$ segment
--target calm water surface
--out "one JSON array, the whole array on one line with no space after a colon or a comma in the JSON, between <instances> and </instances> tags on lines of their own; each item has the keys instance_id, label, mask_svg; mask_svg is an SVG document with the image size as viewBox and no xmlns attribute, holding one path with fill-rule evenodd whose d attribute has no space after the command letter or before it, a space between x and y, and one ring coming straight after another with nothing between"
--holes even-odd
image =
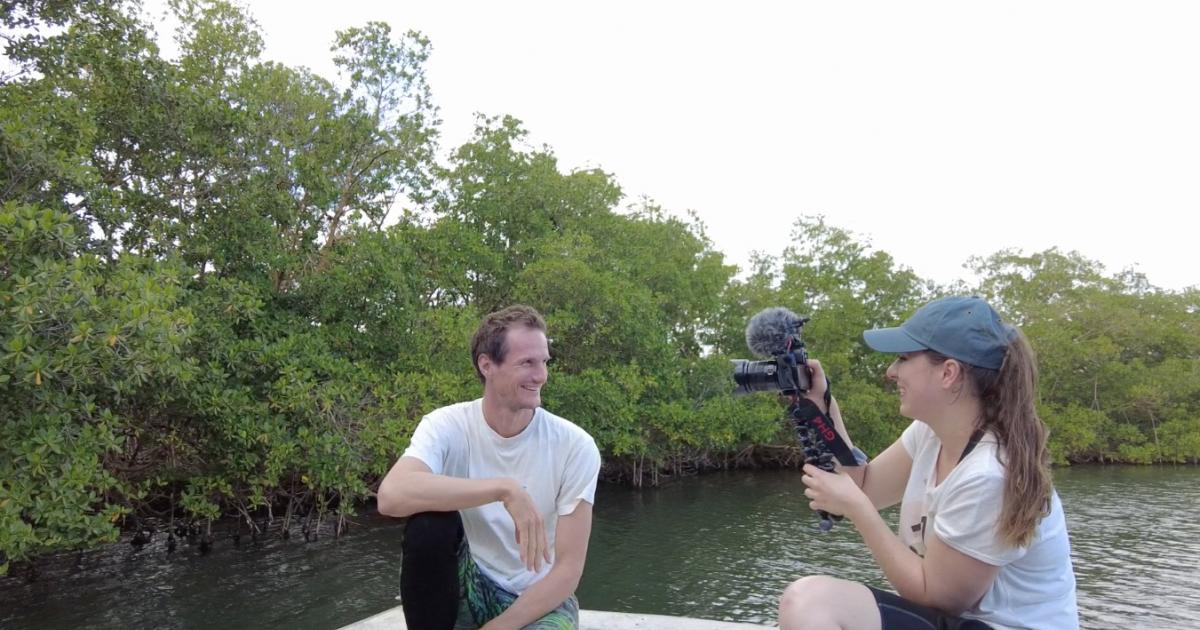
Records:
<instances>
[{"instance_id":1,"label":"calm water surface","mask_svg":"<svg viewBox=\"0 0 1200 630\"><path fill-rule=\"evenodd\" d=\"M586 608L679 615L768 623L773 621L779 590L798 576L817 573L846 577L886 588L886 583L851 527L840 523L829 535L816 532L794 472L745 472L684 479L659 489L635 490L603 486L599 492L587 570L578 595ZM259 545L219 540L208 555L186 545L168 555L158 542L136 551L127 544L72 560L45 567L47 576L32 583L10 577L0 582L0 628L336 628L394 605L397 592L400 526L388 520L365 515L349 536L309 543L274 541ZM1200 628L1200 468L1080 467L1056 471L1056 484L1065 504L1072 540L1083 628Z\"/></svg>"}]
</instances>

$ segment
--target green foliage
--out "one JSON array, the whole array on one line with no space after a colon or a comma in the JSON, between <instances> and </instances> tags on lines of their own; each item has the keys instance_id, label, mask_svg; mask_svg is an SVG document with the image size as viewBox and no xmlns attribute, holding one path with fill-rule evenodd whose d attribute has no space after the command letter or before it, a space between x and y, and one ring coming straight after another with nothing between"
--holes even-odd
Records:
<instances>
[{"instance_id":1,"label":"green foliage","mask_svg":"<svg viewBox=\"0 0 1200 630\"><path fill-rule=\"evenodd\" d=\"M869 453L878 452L895 440L905 423L898 417L896 400L882 377L890 357L870 351L861 341L862 330L895 325L929 297L932 288L905 268L898 268L887 253L874 252L843 229L828 225L823 217L802 217L794 224L793 241L779 257L758 257L748 277L727 287L719 326L711 336L718 350L733 357L746 355L744 335L745 324L754 313L768 306L783 306L811 319L802 332L810 357L820 360L833 383L833 390L848 421L854 442Z\"/></svg>"},{"instance_id":2,"label":"green foliage","mask_svg":"<svg viewBox=\"0 0 1200 630\"><path fill-rule=\"evenodd\" d=\"M166 412L172 391L195 376L194 366L181 356L194 320L182 303L179 273L168 264L154 264L130 255L108 262L81 250L74 223L67 214L7 202L0 209L0 361L0 538L0 550L13 560L43 551L110 540L117 534L111 523L129 508L121 498L132 490L121 478L119 455L132 439L126 418L143 418Z\"/></svg>"},{"instance_id":3,"label":"green foliage","mask_svg":"<svg viewBox=\"0 0 1200 630\"><path fill-rule=\"evenodd\" d=\"M1112 431L1111 422L1107 416L1098 410L1073 402L1061 407L1044 403L1039 406L1038 413L1045 422L1050 432L1049 443L1051 454L1056 463L1066 463L1069 457L1080 458L1100 458L1107 451L1101 437Z\"/></svg>"},{"instance_id":4,"label":"green foliage","mask_svg":"<svg viewBox=\"0 0 1200 630\"><path fill-rule=\"evenodd\" d=\"M451 159L451 168L446 171L447 192L437 204L442 229L452 233L471 235L459 243L470 284L471 301L483 312L488 312L513 302L516 279L547 247L547 242L579 230L593 217L610 215L612 206L619 200L620 190L607 175L598 171L580 171L565 176L558 171L556 158L549 151L527 152L521 150L527 133L512 117L492 118L480 117L473 139L456 150Z\"/></svg>"},{"instance_id":5,"label":"green foliage","mask_svg":"<svg viewBox=\"0 0 1200 630\"><path fill-rule=\"evenodd\" d=\"M231 3L178 1L180 59L164 61L132 6L109 3L25 3L5 15L7 54L18 70L0 89L0 189L8 201L0 217L3 366L0 553L15 561L46 550L88 546L115 536L122 516L152 508L199 520L273 504L338 510L369 494L369 486L393 461L415 425L416 411L465 395L471 382L458 371L468 361L427 354L431 348L459 344L472 311L438 305L427 257L439 245L410 221L382 230L397 195L419 200L429 192L436 122L422 68L430 44L416 32L394 40L385 24L340 33L334 49L347 78L340 87L307 72L258 61L263 43L252 20ZM351 272L373 264L375 279ZM397 366L419 376L393 379Z\"/></svg>"},{"instance_id":6,"label":"green foliage","mask_svg":"<svg viewBox=\"0 0 1200 630\"><path fill-rule=\"evenodd\" d=\"M1200 319L1195 290L1175 294L1150 287L1143 276L1127 272L1113 276L1104 275L1102 266L1075 253L1064 254L1054 249L1031 255L1007 251L973 261L974 269L984 277L979 290L1025 330L1038 354L1042 404L1057 459L1076 461L1116 460L1143 463L1159 461L1195 461L1200 452L1164 441L1164 424L1172 420L1172 435L1197 417L1200 390ZM1195 443L1184 437L1182 444Z\"/></svg>"},{"instance_id":7,"label":"green foliage","mask_svg":"<svg viewBox=\"0 0 1200 630\"><path fill-rule=\"evenodd\" d=\"M432 44L418 32L396 35L382 22L340 32L331 49L341 77L336 81L260 59L263 37L243 8L222 0L174 0L180 57L163 59L135 3L10 1L1 15L10 66L0 88L0 565L52 550L81 548L112 540L126 519L156 513L192 522L259 513L343 513L365 498L403 450L423 413L480 393L467 343L482 314L514 302L532 303L547 315L554 363L545 405L591 431L605 455L608 475L636 483L687 470L754 461L756 451L784 452L794 444L777 399L767 395L732 397L729 358L745 357L744 328L751 314L776 304L813 317L803 333L811 355L824 362L856 443L873 453L889 445L906 425L883 373L890 358L862 345L862 330L895 324L941 291L821 216L798 219L790 246L776 256L761 254L737 277L694 216L676 217L647 200L625 206L615 177L596 169L562 173L551 149L528 147L526 130L514 118L480 116L474 136L437 164L437 112L424 72ZM1008 251L971 262L982 281L975 287L1024 328L1040 355L1042 413L1056 461L1197 462L1200 451L1200 291L1162 292L1133 272L1109 276L1092 260L1052 250L1029 255Z\"/></svg>"}]
</instances>

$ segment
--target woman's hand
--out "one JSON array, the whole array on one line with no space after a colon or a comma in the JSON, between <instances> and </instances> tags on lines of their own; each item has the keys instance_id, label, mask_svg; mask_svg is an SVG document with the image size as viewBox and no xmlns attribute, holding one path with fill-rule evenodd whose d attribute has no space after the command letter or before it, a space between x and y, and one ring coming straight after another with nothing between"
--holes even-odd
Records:
<instances>
[{"instance_id":1,"label":"woman's hand","mask_svg":"<svg viewBox=\"0 0 1200 630\"><path fill-rule=\"evenodd\" d=\"M872 503L851 477L841 471L834 473L827 472L811 464L806 464L803 468L802 482L806 485L805 496L810 499L810 507L814 510L821 510L833 514L843 515L853 520L858 516L874 509Z\"/></svg>"},{"instance_id":2,"label":"woman's hand","mask_svg":"<svg viewBox=\"0 0 1200 630\"><path fill-rule=\"evenodd\" d=\"M826 376L819 360L809 358L806 363L809 369L810 384L808 391L804 393L804 397L814 402L823 413L828 414L829 410L825 400L826 389L828 388Z\"/></svg>"}]
</instances>

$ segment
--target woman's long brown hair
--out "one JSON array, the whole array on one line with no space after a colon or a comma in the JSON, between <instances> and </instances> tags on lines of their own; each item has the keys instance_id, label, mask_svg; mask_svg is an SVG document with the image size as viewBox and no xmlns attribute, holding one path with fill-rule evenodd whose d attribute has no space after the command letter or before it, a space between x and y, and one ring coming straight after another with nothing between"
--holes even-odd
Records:
<instances>
[{"instance_id":1,"label":"woman's long brown hair","mask_svg":"<svg viewBox=\"0 0 1200 630\"><path fill-rule=\"evenodd\" d=\"M1035 355L1028 341L1020 331L1015 329L1000 370L995 370L964 364L966 377L980 401L984 413L977 428L994 433L1005 455L1006 478L1001 516L998 531L1003 541L1014 546L1026 546L1032 541L1039 521L1048 513L1052 488L1046 427L1036 412L1036 393L1037 371ZM945 361L947 357L930 351L931 359Z\"/></svg>"}]
</instances>

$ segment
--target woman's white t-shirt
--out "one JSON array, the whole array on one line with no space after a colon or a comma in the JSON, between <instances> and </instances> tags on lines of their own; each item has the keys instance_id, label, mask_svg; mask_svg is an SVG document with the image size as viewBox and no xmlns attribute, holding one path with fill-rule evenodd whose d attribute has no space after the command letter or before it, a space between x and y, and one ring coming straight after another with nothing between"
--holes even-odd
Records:
<instances>
[{"instance_id":1,"label":"woman's white t-shirt","mask_svg":"<svg viewBox=\"0 0 1200 630\"><path fill-rule=\"evenodd\" d=\"M898 536L915 552L924 558L926 537L933 535L952 548L975 559L1001 568L991 587L978 604L962 616L982 620L998 630L1021 629L1077 629L1079 625L1070 547L1062 505L1056 492L1052 492L1050 513L1039 522L1035 536L1028 547L1010 547L1000 539L998 528L1003 502L1005 468L997 456L998 445L994 436L988 433L940 484L936 484L936 466L941 444L930 426L915 420L901 436L901 442L914 462L902 500Z\"/></svg>"},{"instance_id":2,"label":"woman's white t-shirt","mask_svg":"<svg viewBox=\"0 0 1200 630\"><path fill-rule=\"evenodd\" d=\"M435 474L467 479L510 478L522 483L534 500L543 519L548 546L554 550L558 517L571 514L580 500L593 504L601 460L595 442L582 428L539 407L528 426L518 435L505 439L487 425L482 412L482 398L441 408L425 416L418 425L403 456L419 458ZM521 561L512 519L500 501L460 511L471 555L484 574L508 591L518 595L548 573L553 564L544 564L539 572L529 571Z\"/></svg>"}]
</instances>

